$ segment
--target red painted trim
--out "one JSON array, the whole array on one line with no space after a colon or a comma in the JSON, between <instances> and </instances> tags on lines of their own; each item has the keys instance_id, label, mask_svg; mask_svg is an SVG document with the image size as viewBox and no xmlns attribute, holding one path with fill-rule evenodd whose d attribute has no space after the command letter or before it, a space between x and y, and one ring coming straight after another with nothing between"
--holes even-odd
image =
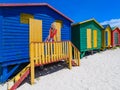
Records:
<instances>
[{"instance_id":1,"label":"red painted trim","mask_svg":"<svg viewBox=\"0 0 120 90\"><path fill-rule=\"evenodd\" d=\"M75 62L75 61L72 60L72 66L78 66Z\"/></svg>"},{"instance_id":2,"label":"red painted trim","mask_svg":"<svg viewBox=\"0 0 120 90\"><path fill-rule=\"evenodd\" d=\"M4 4L0 4L0 7L11 7L24 6L47 6L62 16L71 22L75 22L73 20L66 16L56 9L50 5L46 3L13 3L15 4L11 3L7 4L8 3L2 3Z\"/></svg>"},{"instance_id":3,"label":"red painted trim","mask_svg":"<svg viewBox=\"0 0 120 90\"><path fill-rule=\"evenodd\" d=\"M17 88L28 75L29 75L30 71L29 69L28 69L17 82L9 89L12 90L16 90Z\"/></svg>"}]
</instances>

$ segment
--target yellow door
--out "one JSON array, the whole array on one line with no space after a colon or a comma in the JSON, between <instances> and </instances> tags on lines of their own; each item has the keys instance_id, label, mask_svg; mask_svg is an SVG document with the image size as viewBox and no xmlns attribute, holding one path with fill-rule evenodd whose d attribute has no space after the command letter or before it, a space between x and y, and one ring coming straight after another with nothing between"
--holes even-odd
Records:
<instances>
[{"instance_id":1,"label":"yellow door","mask_svg":"<svg viewBox=\"0 0 120 90\"><path fill-rule=\"evenodd\" d=\"M57 32L57 33L54 39L56 41L61 41L61 31L62 25L62 21L58 20L55 21Z\"/></svg>"},{"instance_id":2,"label":"yellow door","mask_svg":"<svg viewBox=\"0 0 120 90\"><path fill-rule=\"evenodd\" d=\"M87 29L87 48L91 48L92 47L91 40L91 29Z\"/></svg>"},{"instance_id":3,"label":"yellow door","mask_svg":"<svg viewBox=\"0 0 120 90\"><path fill-rule=\"evenodd\" d=\"M29 22L29 30L30 28L29 34L30 42L42 42L42 20L31 19L30 17Z\"/></svg>"},{"instance_id":4,"label":"yellow door","mask_svg":"<svg viewBox=\"0 0 120 90\"><path fill-rule=\"evenodd\" d=\"M95 30L93 30L93 39L94 40L93 43L94 41L93 46L95 49L97 46L97 31Z\"/></svg>"},{"instance_id":5,"label":"yellow door","mask_svg":"<svg viewBox=\"0 0 120 90\"><path fill-rule=\"evenodd\" d=\"M42 42L42 21L41 20L37 20L33 19L30 18L29 21L29 43L34 42ZM30 44L29 48L30 46L30 51L29 49L30 53L29 51L30 57L30 61L31 69L30 67L31 71L31 84L35 83L34 82L34 80L35 74L34 76L35 71L34 73L34 66L35 68L34 64L35 65L33 57L34 57L35 54L37 57L38 52L37 54L34 53L34 49L33 46L35 45L31 44ZM37 48L36 52L38 50Z\"/></svg>"}]
</instances>

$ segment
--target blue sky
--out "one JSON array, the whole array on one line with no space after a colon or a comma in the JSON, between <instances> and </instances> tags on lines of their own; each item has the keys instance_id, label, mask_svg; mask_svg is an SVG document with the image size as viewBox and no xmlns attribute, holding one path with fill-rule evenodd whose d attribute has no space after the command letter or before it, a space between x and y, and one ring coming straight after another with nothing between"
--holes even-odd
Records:
<instances>
[{"instance_id":1,"label":"blue sky","mask_svg":"<svg viewBox=\"0 0 120 90\"><path fill-rule=\"evenodd\" d=\"M105 24L109 23L110 24L116 21L117 19L117 22L120 21L120 0L0 0L1 3L29 3L46 2L48 3L60 11L64 14L66 15L76 22L78 22L86 20L91 18L95 18L97 21L103 23L101 24Z\"/></svg>"}]
</instances>

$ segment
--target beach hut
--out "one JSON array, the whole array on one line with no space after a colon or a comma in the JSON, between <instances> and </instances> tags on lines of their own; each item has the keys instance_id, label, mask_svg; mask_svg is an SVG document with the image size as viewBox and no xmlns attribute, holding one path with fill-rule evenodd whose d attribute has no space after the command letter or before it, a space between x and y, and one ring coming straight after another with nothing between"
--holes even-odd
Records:
<instances>
[{"instance_id":1,"label":"beach hut","mask_svg":"<svg viewBox=\"0 0 120 90\"><path fill-rule=\"evenodd\" d=\"M111 46L111 33L112 29L111 29L110 25L103 25L104 29L102 31L102 49L104 50L106 48L110 48Z\"/></svg>"},{"instance_id":2,"label":"beach hut","mask_svg":"<svg viewBox=\"0 0 120 90\"><path fill-rule=\"evenodd\" d=\"M51 58L52 62L56 61L54 59L58 60L59 61L58 59L63 60L62 52L61 50L61 54L58 54L61 49L62 45L62 43L58 43L54 44L56 45L54 51L56 48L55 56L56 55L62 55L58 57L50 57L50 51L46 53L49 53L46 56L46 57L44 55L45 52L42 51L46 50L46 51L49 50L51 44L42 43L36 43L39 42L44 42L48 36L49 34L49 30L52 23L54 23L56 24L57 32L57 41L61 41L59 42L66 41L70 41L71 39L71 24L73 21L69 18L48 4L44 3L34 3L10 4L6 3L8 4L0 4L0 82L5 82L14 72L18 71L18 68L24 63L30 62L30 55L33 55L34 50L32 48L30 53L30 44L33 43L32 45L37 47L39 49L35 49L35 52L37 52L37 50L41 51L40 53L39 51L40 56L36 59L35 63L39 63L35 65L43 65L51 62L50 60ZM42 46L46 44L47 48L44 49L44 46ZM22 74L14 81L19 80L20 82L19 78ZM42 61L36 61L42 58ZM48 59L47 60L49 59L49 62L45 61L44 60ZM37 53L36 53L37 56L39 54ZM67 44L63 45L66 46ZM60 46L58 47L56 47L56 46ZM44 58L44 57L47 58L45 59ZM65 48L64 46L64 48L63 51ZM58 51L57 48L59 49Z\"/></svg>"},{"instance_id":3,"label":"beach hut","mask_svg":"<svg viewBox=\"0 0 120 90\"><path fill-rule=\"evenodd\" d=\"M112 47L119 46L120 44L120 29L117 27L113 27L112 30L112 38L111 36Z\"/></svg>"},{"instance_id":4,"label":"beach hut","mask_svg":"<svg viewBox=\"0 0 120 90\"><path fill-rule=\"evenodd\" d=\"M72 29L71 36L72 40L71 38L73 44L79 49L81 53L81 57L83 57L86 51L87 53L87 51L100 50L101 48L101 44L102 42L101 35L103 27L103 26L98 23L95 19L91 19L86 21L85 21L74 24L72 24Z\"/></svg>"}]
</instances>

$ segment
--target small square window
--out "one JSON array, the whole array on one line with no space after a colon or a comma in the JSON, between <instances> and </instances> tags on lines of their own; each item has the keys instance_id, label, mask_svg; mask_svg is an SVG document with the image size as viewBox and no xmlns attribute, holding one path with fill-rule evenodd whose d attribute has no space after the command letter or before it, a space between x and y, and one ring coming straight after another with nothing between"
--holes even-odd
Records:
<instances>
[{"instance_id":1,"label":"small square window","mask_svg":"<svg viewBox=\"0 0 120 90\"><path fill-rule=\"evenodd\" d=\"M34 16L32 14L22 13L20 15L20 23L27 24L29 24L29 18L34 18Z\"/></svg>"}]
</instances>

